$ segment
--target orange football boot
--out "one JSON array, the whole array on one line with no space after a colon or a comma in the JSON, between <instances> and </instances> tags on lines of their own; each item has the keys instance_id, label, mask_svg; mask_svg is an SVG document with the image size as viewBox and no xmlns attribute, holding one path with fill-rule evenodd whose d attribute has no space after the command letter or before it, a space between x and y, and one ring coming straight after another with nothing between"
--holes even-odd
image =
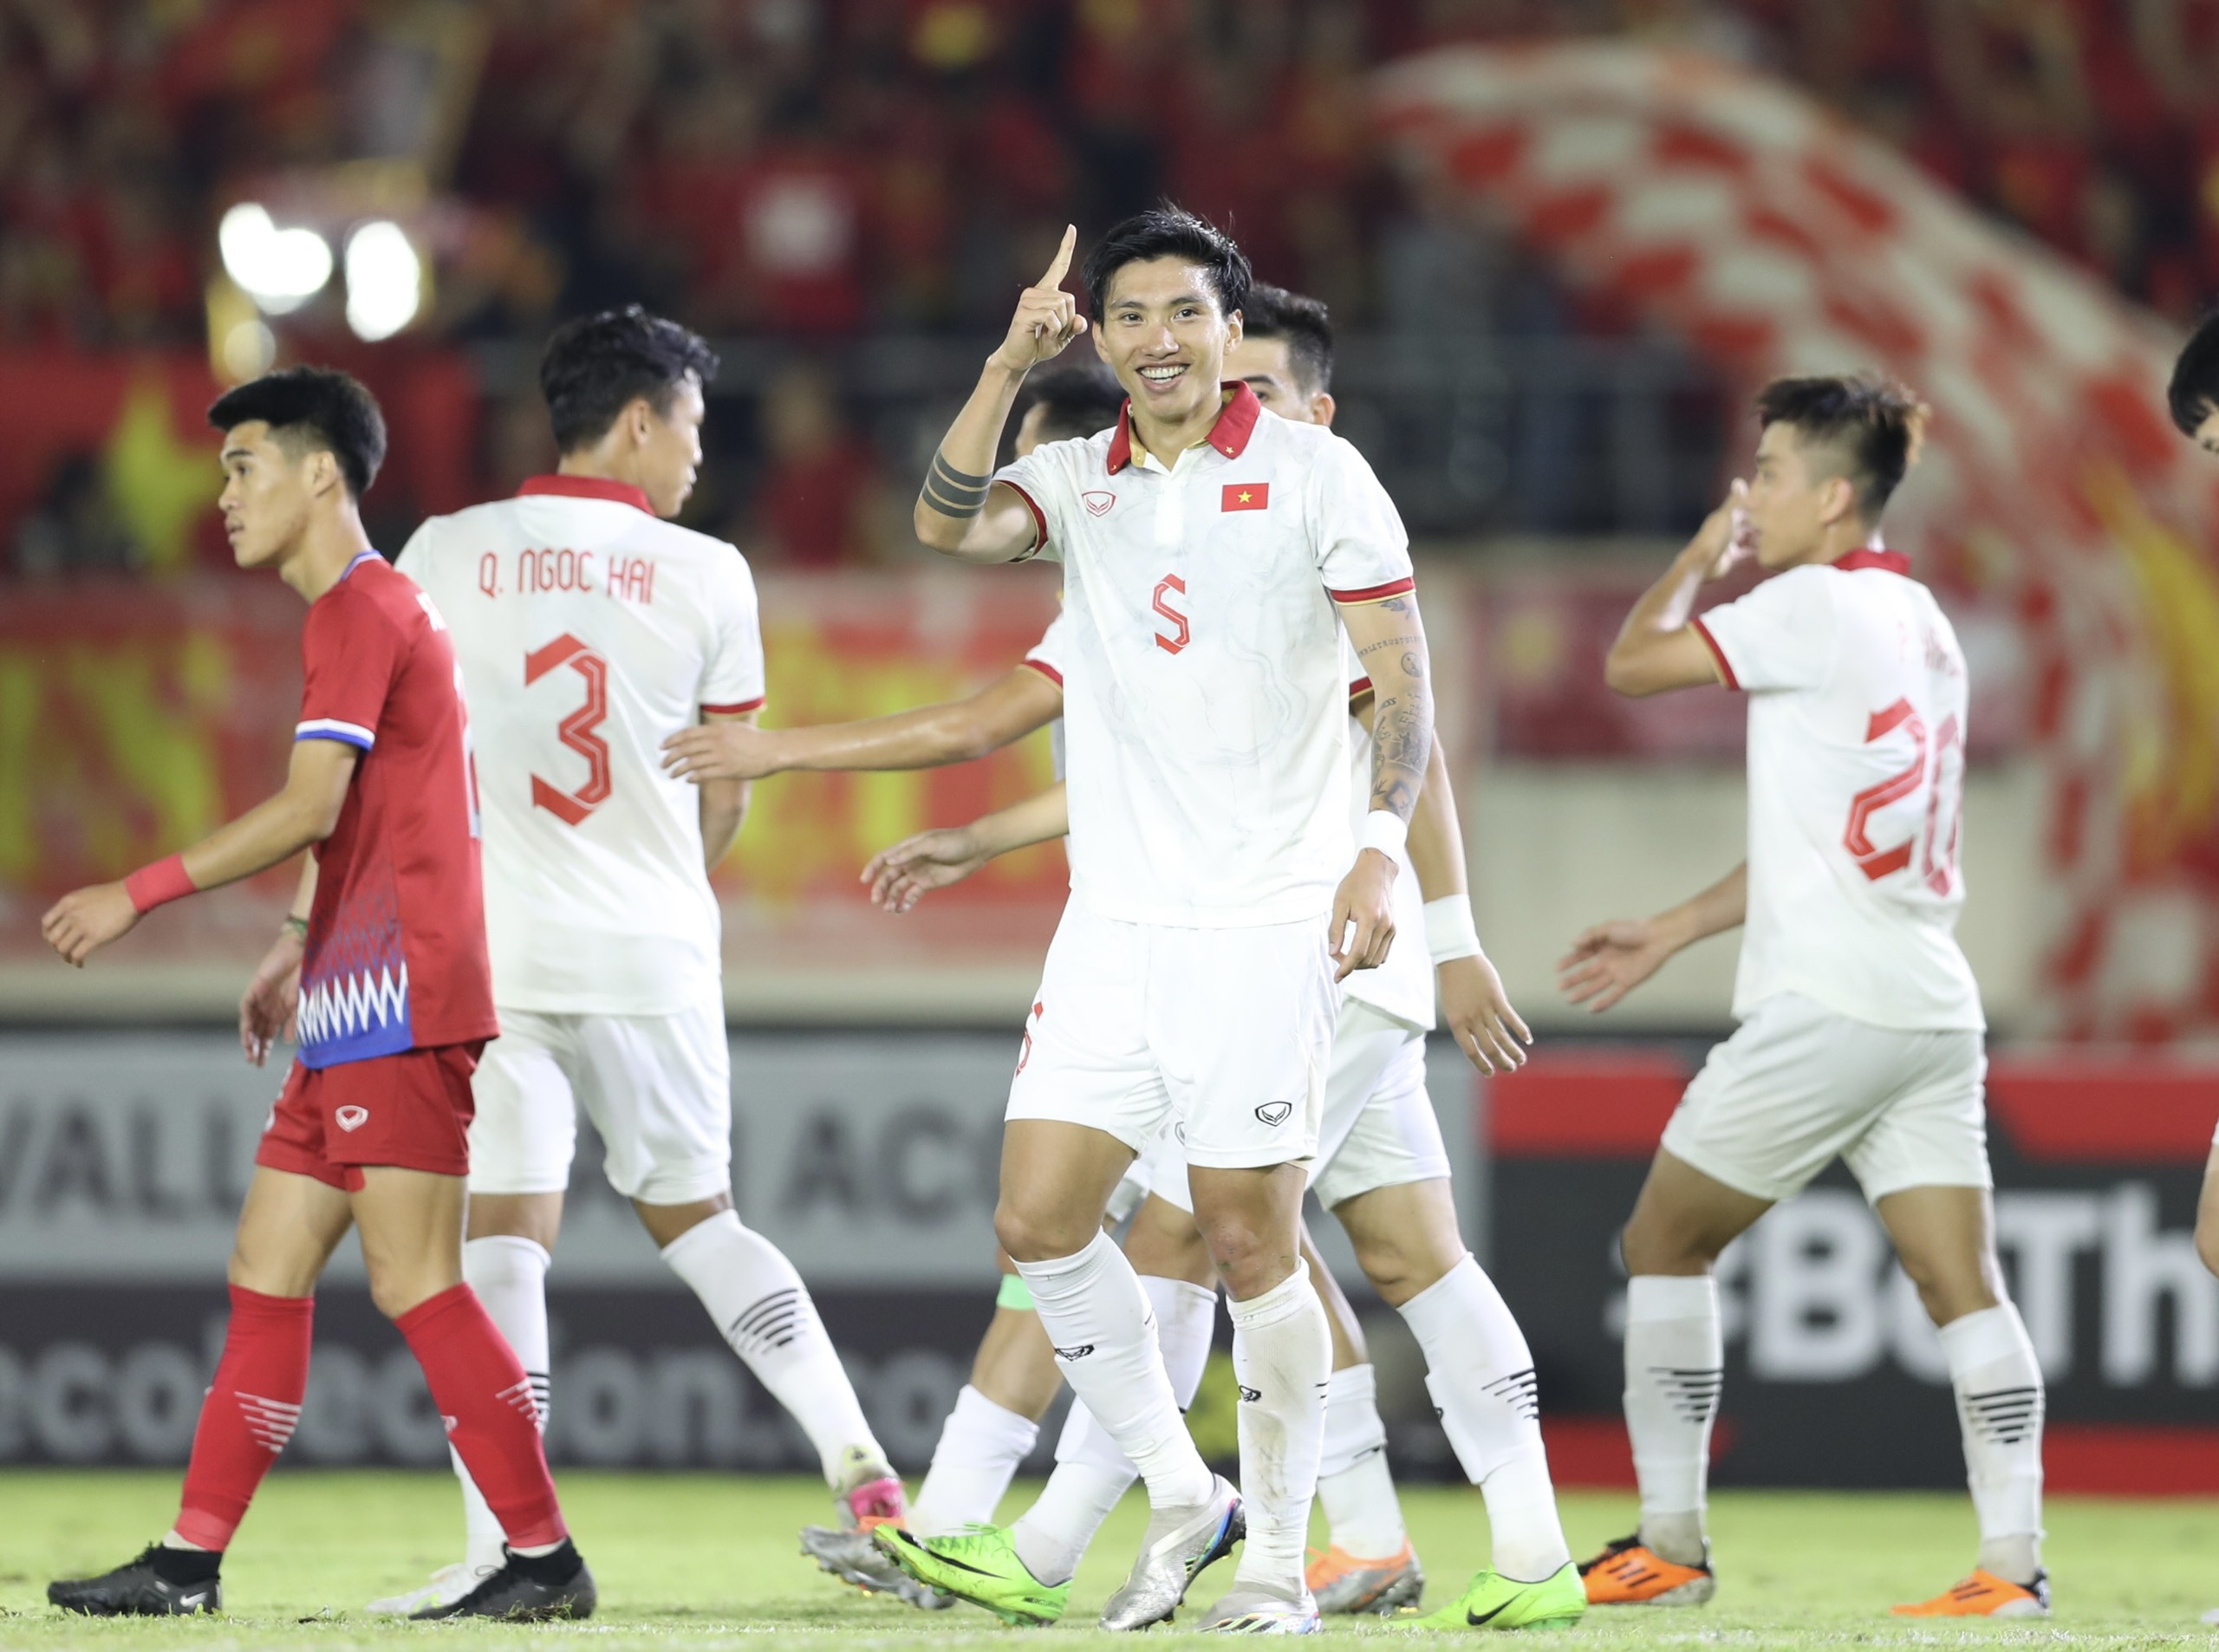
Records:
<instances>
[{"instance_id":1,"label":"orange football boot","mask_svg":"<svg viewBox=\"0 0 2219 1652\"><path fill-rule=\"evenodd\" d=\"M1925 1602L1896 1605L1892 1615L1912 1616L1981 1616L2006 1619L2050 1616L2050 1592L2046 1571L2038 1571L2032 1584L2022 1587L1978 1568L1967 1579L1937 1597Z\"/></svg>"},{"instance_id":2,"label":"orange football boot","mask_svg":"<svg viewBox=\"0 0 2219 1652\"><path fill-rule=\"evenodd\" d=\"M1708 1560L1697 1566L1682 1565L1663 1558L1641 1544L1637 1534L1610 1543L1601 1555L1578 1566L1591 1605L1691 1606L1708 1603L1715 1592L1715 1578Z\"/></svg>"}]
</instances>

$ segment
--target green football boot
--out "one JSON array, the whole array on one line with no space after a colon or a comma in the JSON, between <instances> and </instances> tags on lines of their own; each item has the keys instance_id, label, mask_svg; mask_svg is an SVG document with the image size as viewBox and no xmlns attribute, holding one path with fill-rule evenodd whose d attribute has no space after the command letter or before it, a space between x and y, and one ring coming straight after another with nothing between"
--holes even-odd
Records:
<instances>
[{"instance_id":1,"label":"green football boot","mask_svg":"<svg viewBox=\"0 0 2219 1652\"><path fill-rule=\"evenodd\" d=\"M1412 1629L1459 1630L1472 1629L1506 1629L1570 1628L1578 1623L1587 1610L1586 1591L1575 1564L1568 1564L1547 1579L1536 1583L1520 1583L1488 1570L1480 1571L1459 1598L1432 1614L1400 1620Z\"/></svg>"},{"instance_id":2,"label":"green football boot","mask_svg":"<svg viewBox=\"0 0 2219 1652\"><path fill-rule=\"evenodd\" d=\"M882 1523L872 1533L877 1546L911 1577L944 1593L977 1605L1015 1626L1044 1626L1057 1622L1066 1610L1070 1581L1051 1586L1035 1578L1018 1556L1010 1529L979 1525L960 1534L921 1539L900 1526Z\"/></svg>"}]
</instances>

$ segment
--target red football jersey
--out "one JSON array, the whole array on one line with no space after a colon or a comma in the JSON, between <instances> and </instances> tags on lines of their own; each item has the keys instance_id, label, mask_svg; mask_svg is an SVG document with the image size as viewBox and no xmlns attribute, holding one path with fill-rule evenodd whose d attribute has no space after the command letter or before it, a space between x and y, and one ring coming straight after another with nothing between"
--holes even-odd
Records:
<instances>
[{"instance_id":1,"label":"red football jersey","mask_svg":"<svg viewBox=\"0 0 2219 1652\"><path fill-rule=\"evenodd\" d=\"M296 738L340 739L362 752L335 829L316 851L319 872L303 966L298 1023L301 1062L311 1068L498 1037L485 932L477 804L459 667L443 621L425 593L373 551L357 556L338 584L311 605L302 637L305 683Z\"/></svg>"}]
</instances>

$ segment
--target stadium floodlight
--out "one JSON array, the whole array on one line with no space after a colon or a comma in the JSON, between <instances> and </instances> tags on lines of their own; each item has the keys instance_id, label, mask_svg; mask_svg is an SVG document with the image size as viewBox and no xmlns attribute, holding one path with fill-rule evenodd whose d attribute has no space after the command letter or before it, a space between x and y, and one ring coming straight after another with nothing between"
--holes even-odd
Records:
<instances>
[{"instance_id":1,"label":"stadium floodlight","mask_svg":"<svg viewBox=\"0 0 2219 1652\"><path fill-rule=\"evenodd\" d=\"M264 206L251 202L236 205L225 214L218 230L219 250L227 273L265 312L280 315L290 312L322 289L330 278L335 261L329 245L317 231L305 228L277 229Z\"/></svg>"},{"instance_id":2,"label":"stadium floodlight","mask_svg":"<svg viewBox=\"0 0 2219 1652\"><path fill-rule=\"evenodd\" d=\"M399 333L417 315L422 299L422 265L419 255L399 224L382 219L363 223L349 236L345 250L346 317L351 330L366 341L378 341Z\"/></svg>"}]
</instances>

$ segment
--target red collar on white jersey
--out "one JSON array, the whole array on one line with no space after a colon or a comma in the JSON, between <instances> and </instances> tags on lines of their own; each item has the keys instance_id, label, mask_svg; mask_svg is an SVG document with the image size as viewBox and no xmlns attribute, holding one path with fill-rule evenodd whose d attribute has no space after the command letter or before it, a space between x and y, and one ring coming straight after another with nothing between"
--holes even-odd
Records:
<instances>
[{"instance_id":1,"label":"red collar on white jersey","mask_svg":"<svg viewBox=\"0 0 2219 1652\"><path fill-rule=\"evenodd\" d=\"M1911 571L1910 561L1907 555L1881 548L1868 547L1857 550L1835 561L1832 565L1845 572L1873 568L1909 577Z\"/></svg>"},{"instance_id":2,"label":"red collar on white jersey","mask_svg":"<svg viewBox=\"0 0 2219 1652\"><path fill-rule=\"evenodd\" d=\"M650 516L654 514L649 499L642 489L630 485L597 478L558 474L545 474L527 478L518 489L517 496L547 495L602 499L629 505Z\"/></svg>"},{"instance_id":3,"label":"red collar on white jersey","mask_svg":"<svg viewBox=\"0 0 2219 1652\"><path fill-rule=\"evenodd\" d=\"M1206 442L1228 459L1240 457L1245 451L1262 409L1253 388L1245 380L1233 387ZM1106 455L1108 474L1116 475L1132 461L1131 405L1129 399L1121 409L1117 427Z\"/></svg>"}]
</instances>

